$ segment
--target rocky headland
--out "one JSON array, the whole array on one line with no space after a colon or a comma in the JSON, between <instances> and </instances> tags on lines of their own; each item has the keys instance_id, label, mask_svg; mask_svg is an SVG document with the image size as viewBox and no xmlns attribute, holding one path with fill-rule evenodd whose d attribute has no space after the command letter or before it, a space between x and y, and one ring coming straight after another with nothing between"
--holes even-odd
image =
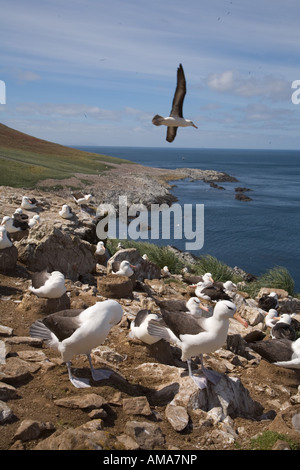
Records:
<instances>
[{"instance_id":1,"label":"rocky headland","mask_svg":"<svg viewBox=\"0 0 300 470\"><path fill-rule=\"evenodd\" d=\"M194 292L181 274L162 275L159 266L142 258L143 254L132 248L117 251L110 260L96 257L95 215L98 204L117 202L117 197L125 190L130 203L172 202L168 181L178 178L207 178L208 182L220 182L229 175L191 170L158 171L150 168L148 174L138 165L126 172L122 164L102 176L85 176L85 192L93 192L94 198L87 208L80 209L71 197L72 188L83 189L82 179L77 176L67 181L45 181L28 195L37 199L40 223L14 239L14 254L2 249L0 264L0 450L102 450L194 450L249 449L251 439L268 430L277 436L273 449L300 447L300 429L296 418L300 412L300 370L280 368L266 361L247 345L251 342L270 338L264 323L265 314L258 306L258 299L265 292L276 291L279 298L279 313L294 313L296 329L300 323L300 300L279 289L264 289L253 299L243 291L244 281L239 284L233 300L240 314L249 324L248 329L231 320L226 343L213 354L204 356L205 365L220 373L220 382L203 390L198 389L188 376L186 364L181 361L179 349L162 341L151 346L129 336L130 324L140 309L160 312L159 300L187 300ZM90 389L75 389L70 382L65 365L57 352L29 335L30 324L43 316L67 308L84 308L111 297L117 298L124 311L122 322L112 328L104 343L92 351L93 362L114 372L108 380L92 384ZM44 270L59 270L64 274L67 291L59 300L40 299L29 291L32 273ZM107 281L114 263L118 263L123 259L128 259L140 268L125 290L116 289L113 280L111 289ZM1 216L10 215L20 206L22 197L28 191L7 187L0 187ZM86 356L78 356L72 360L78 374L90 377ZM63 204L69 204L75 213L73 220L62 219L58 214ZM193 367L200 367L195 357ZM187 265L193 261L187 256Z\"/></svg>"}]
</instances>

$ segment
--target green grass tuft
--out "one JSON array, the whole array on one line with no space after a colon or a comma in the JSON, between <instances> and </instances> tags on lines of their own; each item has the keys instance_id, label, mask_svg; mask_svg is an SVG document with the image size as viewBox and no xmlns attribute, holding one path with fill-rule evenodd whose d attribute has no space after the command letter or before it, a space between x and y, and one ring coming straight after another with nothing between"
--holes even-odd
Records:
<instances>
[{"instance_id":1,"label":"green grass tuft","mask_svg":"<svg viewBox=\"0 0 300 470\"><path fill-rule=\"evenodd\" d=\"M242 280L242 278L234 274L228 266L220 261L214 257L210 255L204 255L206 256L199 257L195 264L190 267L194 274L202 275L208 272L212 274L213 279L216 281L226 282L228 279L236 283Z\"/></svg>"},{"instance_id":2,"label":"green grass tuft","mask_svg":"<svg viewBox=\"0 0 300 470\"><path fill-rule=\"evenodd\" d=\"M271 431L265 431L250 440L250 446L251 450L271 450L274 445L277 441L277 440L281 440L287 442L292 450L300 450L300 444L292 439L287 435Z\"/></svg>"}]
</instances>

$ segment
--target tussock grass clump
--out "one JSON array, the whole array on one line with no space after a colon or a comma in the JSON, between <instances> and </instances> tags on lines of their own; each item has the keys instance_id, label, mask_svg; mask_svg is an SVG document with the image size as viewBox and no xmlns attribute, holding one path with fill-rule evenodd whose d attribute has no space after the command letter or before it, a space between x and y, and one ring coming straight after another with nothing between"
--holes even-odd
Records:
<instances>
[{"instance_id":1,"label":"tussock grass clump","mask_svg":"<svg viewBox=\"0 0 300 470\"><path fill-rule=\"evenodd\" d=\"M290 295L294 294L295 283L289 272L286 268L280 266L276 266L268 271L263 275L259 279L260 283L264 284L264 287L271 287L283 289L287 291Z\"/></svg>"},{"instance_id":2,"label":"tussock grass clump","mask_svg":"<svg viewBox=\"0 0 300 470\"><path fill-rule=\"evenodd\" d=\"M256 281L249 284L244 290L249 293L250 296L254 298L258 293L261 288L266 287L271 288L282 289L287 291L289 295L295 296L294 287L295 289L295 283L292 277L289 272L286 268L280 266L276 266L260 276Z\"/></svg>"},{"instance_id":3,"label":"tussock grass clump","mask_svg":"<svg viewBox=\"0 0 300 470\"><path fill-rule=\"evenodd\" d=\"M184 264L169 248L164 246L160 246L147 242L139 242L128 240L108 239L107 246L110 250L113 255L116 252L119 241L126 248L136 248L142 256L145 254L148 256L149 260L156 264L161 268L168 265L169 271L173 274L179 274L183 268Z\"/></svg>"},{"instance_id":4,"label":"tussock grass clump","mask_svg":"<svg viewBox=\"0 0 300 470\"><path fill-rule=\"evenodd\" d=\"M199 258L193 266L191 266L191 270L196 274L202 275L208 272L211 273L214 280L217 281L225 282L229 280L236 283L242 280L242 278L233 273L231 269L228 266L211 255L206 255Z\"/></svg>"}]
</instances>

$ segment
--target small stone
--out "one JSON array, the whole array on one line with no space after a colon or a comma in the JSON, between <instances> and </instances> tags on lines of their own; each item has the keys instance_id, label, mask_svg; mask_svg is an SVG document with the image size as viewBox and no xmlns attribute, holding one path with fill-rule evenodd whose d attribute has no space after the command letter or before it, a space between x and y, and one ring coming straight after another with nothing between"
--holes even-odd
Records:
<instances>
[{"instance_id":1,"label":"small stone","mask_svg":"<svg viewBox=\"0 0 300 470\"><path fill-rule=\"evenodd\" d=\"M275 443L272 448L272 450L291 450L291 448L289 444L286 441L278 439Z\"/></svg>"},{"instance_id":2,"label":"small stone","mask_svg":"<svg viewBox=\"0 0 300 470\"><path fill-rule=\"evenodd\" d=\"M175 405L174 406L171 402L166 408L165 413L167 420L176 431L181 431L185 429L188 424L189 420L189 416L185 408L181 406Z\"/></svg>"},{"instance_id":3,"label":"small stone","mask_svg":"<svg viewBox=\"0 0 300 470\"><path fill-rule=\"evenodd\" d=\"M44 361L46 358L46 356L44 352L42 351L37 351L28 350L24 351L20 351L18 352L18 356L22 359L26 361L33 362L37 362Z\"/></svg>"},{"instance_id":4,"label":"small stone","mask_svg":"<svg viewBox=\"0 0 300 470\"><path fill-rule=\"evenodd\" d=\"M6 351L5 342L1 340L0 341L0 364L5 364L6 356Z\"/></svg>"},{"instance_id":5,"label":"small stone","mask_svg":"<svg viewBox=\"0 0 300 470\"><path fill-rule=\"evenodd\" d=\"M13 332L13 329L9 327L2 325L0 325L0 336L12 336Z\"/></svg>"},{"instance_id":6,"label":"small stone","mask_svg":"<svg viewBox=\"0 0 300 470\"><path fill-rule=\"evenodd\" d=\"M150 416L152 413L149 403L146 397L144 396L139 396L141 397L129 398L123 399L123 409L126 414L137 415L143 415Z\"/></svg>"},{"instance_id":7,"label":"small stone","mask_svg":"<svg viewBox=\"0 0 300 470\"><path fill-rule=\"evenodd\" d=\"M128 421L125 426L125 432L131 437L138 443L140 449L146 450L150 450L157 446L161 446L164 445L165 441L162 431L158 425L146 422L132 421Z\"/></svg>"},{"instance_id":8,"label":"small stone","mask_svg":"<svg viewBox=\"0 0 300 470\"><path fill-rule=\"evenodd\" d=\"M37 439L46 431L50 431L54 432L55 428L53 424L49 422L50 423L45 423L32 420L25 420L21 422L21 423L15 434L14 439L16 440L20 440L23 442Z\"/></svg>"},{"instance_id":9,"label":"small stone","mask_svg":"<svg viewBox=\"0 0 300 470\"><path fill-rule=\"evenodd\" d=\"M39 369L39 365L29 363L17 357L9 357L6 362L6 364L0 365L0 380L13 385L14 384L24 380L28 380L31 376L31 374L35 372Z\"/></svg>"},{"instance_id":10,"label":"small stone","mask_svg":"<svg viewBox=\"0 0 300 470\"><path fill-rule=\"evenodd\" d=\"M10 385L3 382L0 382L0 400L5 401L16 398L17 396L17 392L16 388Z\"/></svg>"},{"instance_id":11,"label":"small stone","mask_svg":"<svg viewBox=\"0 0 300 470\"><path fill-rule=\"evenodd\" d=\"M73 397L64 398L53 401L56 405L68 408L79 409L85 409L89 410L102 408L101 407L108 402L100 395L91 393L91 394L73 396Z\"/></svg>"},{"instance_id":12,"label":"small stone","mask_svg":"<svg viewBox=\"0 0 300 470\"><path fill-rule=\"evenodd\" d=\"M135 440L129 436L125 434L122 434L116 438L127 450L138 450L139 448L139 446Z\"/></svg>"},{"instance_id":13,"label":"small stone","mask_svg":"<svg viewBox=\"0 0 300 470\"><path fill-rule=\"evenodd\" d=\"M28 337L27 336L23 337L18 336L14 336L6 339L5 342L8 344L15 344L13 345L26 344L30 346L41 347L42 347L43 343L43 340L38 338Z\"/></svg>"},{"instance_id":14,"label":"small stone","mask_svg":"<svg viewBox=\"0 0 300 470\"><path fill-rule=\"evenodd\" d=\"M93 409L89 414L90 419L103 419L107 418L107 412L103 409Z\"/></svg>"},{"instance_id":15,"label":"small stone","mask_svg":"<svg viewBox=\"0 0 300 470\"><path fill-rule=\"evenodd\" d=\"M0 401L0 424L4 424L7 422L8 422L13 419L14 415L13 411L2 401Z\"/></svg>"}]
</instances>

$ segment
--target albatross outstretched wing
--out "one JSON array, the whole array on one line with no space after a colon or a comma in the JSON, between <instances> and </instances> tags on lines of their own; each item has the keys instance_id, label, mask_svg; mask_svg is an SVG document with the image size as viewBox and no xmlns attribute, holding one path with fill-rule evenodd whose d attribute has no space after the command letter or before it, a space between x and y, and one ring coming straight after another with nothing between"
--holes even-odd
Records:
<instances>
[{"instance_id":1,"label":"albatross outstretched wing","mask_svg":"<svg viewBox=\"0 0 300 470\"><path fill-rule=\"evenodd\" d=\"M185 97L186 91L186 82L182 64L180 64L177 70L177 84L173 100L170 116L176 116L183 117L183 102Z\"/></svg>"}]
</instances>

